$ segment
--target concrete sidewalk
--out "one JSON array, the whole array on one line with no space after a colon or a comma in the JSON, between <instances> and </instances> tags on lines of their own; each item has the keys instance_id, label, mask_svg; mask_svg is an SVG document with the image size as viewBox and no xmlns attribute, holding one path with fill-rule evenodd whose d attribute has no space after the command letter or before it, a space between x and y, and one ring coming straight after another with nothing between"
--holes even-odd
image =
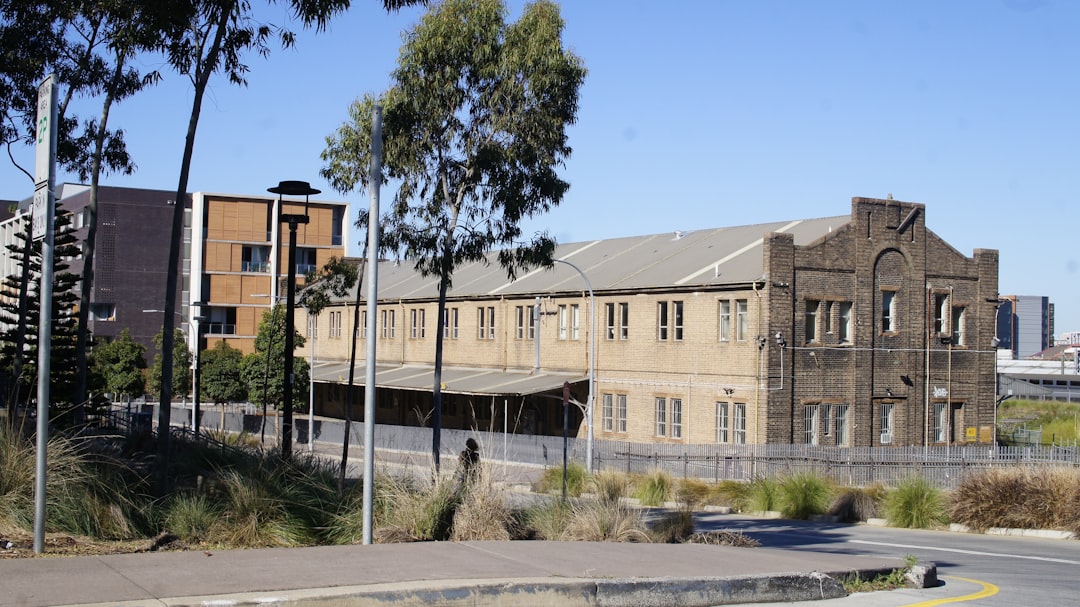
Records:
<instances>
[{"instance_id":1,"label":"concrete sidewalk","mask_svg":"<svg viewBox=\"0 0 1080 607\"><path fill-rule=\"evenodd\" d=\"M859 571L864 577L905 566L901 560L779 550L690 544L647 544L525 541L517 542L441 542L202 552L198 551L0 560L0 607L73 606L263 606L312 607L380 605L558 605L695 606L794 601L843 597L844 592L834 576Z\"/></svg>"}]
</instances>

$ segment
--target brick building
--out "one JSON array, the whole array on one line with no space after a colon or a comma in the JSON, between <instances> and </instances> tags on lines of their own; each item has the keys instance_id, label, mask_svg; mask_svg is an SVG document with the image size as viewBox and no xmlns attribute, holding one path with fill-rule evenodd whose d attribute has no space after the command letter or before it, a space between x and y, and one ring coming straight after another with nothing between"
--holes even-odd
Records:
<instances>
[{"instance_id":1,"label":"brick building","mask_svg":"<svg viewBox=\"0 0 1080 607\"><path fill-rule=\"evenodd\" d=\"M569 382L576 401L588 402L590 368L594 377L594 428L597 438L643 442L708 443L809 443L846 446L952 444L990 441L994 404L994 326L997 297L997 251L979 249L965 257L926 228L924 205L855 197L850 215L559 245L554 268L533 270L510 282L498 264L470 264L457 269L447 301L442 382L444 427L508 428L523 433L562 434L562 383ZM437 317L437 279L421 277L408 263L382 262L379 268L379 302L373 319L377 342L377 422L400 424L429 423ZM350 297L324 310L315 322L316 412L342 415L354 314ZM367 312L363 307L354 386L366 380ZM571 432L584 438L586 431L581 409L571 407ZM363 403L362 387L356 387L352 402Z\"/></svg>"}]
</instances>

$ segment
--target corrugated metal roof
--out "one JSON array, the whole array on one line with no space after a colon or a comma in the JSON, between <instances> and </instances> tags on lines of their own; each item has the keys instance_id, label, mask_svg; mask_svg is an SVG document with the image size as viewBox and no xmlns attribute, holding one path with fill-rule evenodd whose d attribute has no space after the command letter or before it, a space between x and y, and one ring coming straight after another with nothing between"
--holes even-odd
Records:
<instances>
[{"instance_id":1,"label":"corrugated metal roof","mask_svg":"<svg viewBox=\"0 0 1080 607\"><path fill-rule=\"evenodd\" d=\"M562 244L555 249L554 257L574 264L587 276L595 292L745 284L762 277L763 272L763 239L768 233L781 232L793 234L796 245L805 246L850 222L850 215L810 219ZM475 263L464 264L455 270L449 297L462 298L580 291L585 289L581 277L573 268L557 263L552 269L537 269L519 275L516 280L510 281L492 253L489 264ZM416 299L434 299L438 293L438 280L434 276L422 277L408 260L381 262L379 269L379 300Z\"/></svg>"},{"instance_id":2,"label":"corrugated metal roof","mask_svg":"<svg viewBox=\"0 0 1080 607\"><path fill-rule=\"evenodd\" d=\"M547 371L532 373L525 371L443 366L442 372L442 391L451 394L518 396L538 393L561 388L564 382L576 383L587 380L587 376L576 373L563 373ZM376 365L376 387L430 392L433 387L434 369L432 365ZM316 382L333 383L346 383L348 379L348 361L318 363L313 367L312 376ZM364 386L366 379L366 365L362 362L355 366L353 385Z\"/></svg>"}]
</instances>

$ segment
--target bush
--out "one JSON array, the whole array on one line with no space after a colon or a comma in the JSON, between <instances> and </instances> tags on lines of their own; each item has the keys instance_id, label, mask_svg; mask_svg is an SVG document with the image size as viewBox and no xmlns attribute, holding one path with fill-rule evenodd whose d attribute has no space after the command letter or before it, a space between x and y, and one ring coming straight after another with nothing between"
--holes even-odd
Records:
<instances>
[{"instance_id":1,"label":"bush","mask_svg":"<svg viewBox=\"0 0 1080 607\"><path fill-rule=\"evenodd\" d=\"M599 500L603 502L611 502L618 503L620 499L627 496L630 488L630 479L626 474L611 470L604 470L593 475L590 484L590 488Z\"/></svg>"},{"instance_id":2,"label":"bush","mask_svg":"<svg viewBox=\"0 0 1080 607\"><path fill-rule=\"evenodd\" d=\"M566 469L567 483L567 495L571 497L578 497L583 493L588 483L588 473L582 464L575 462L569 462ZM561 494L563 485L563 466L547 467L533 489L540 493L552 493Z\"/></svg>"},{"instance_id":3,"label":"bush","mask_svg":"<svg viewBox=\"0 0 1080 607\"><path fill-rule=\"evenodd\" d=\"M632 496L639 499L642 505L651 506L660 506L671 498L673 491L674 483L670 474L661 470L656 470L640 479L639 478Z\"/></svg>"},{"instance_id":4,"label":"bush","mask_svg":"<svg viewBox=\"0 0 1080 607\"><path fill-rule=\"evenodd\" d=\"M886 517L890 526L908 528L931 528L948 523L949 519L945 496L944 492L930 484L924 477L910 476L899 482L897 486L886 493L884 503Z\"/></svg>"},{"instance_id":5,"label":"bush","mask_svg":"<svg viewBox=\"0 0 1080 607\"><path fill-rule=\"evenodd\" d=\"M780 510L784 517L788 518L805 520L811 516L824 513L830 501L831 491L827 480L816 472L796 472L786 476L778 482L778 501Z\"/></svg>"},{"instance_id":6,"label":"bush","mask_svg":"<svg viewBox=\"0 0 1080 607\"><path fill-rule=\"evenodd\" d=\"M652 527L651 532L652 541L660 543L682 543L694 533L694 524L692 510L687 506L666 514Z\"/></svg>"},{"instance_id":7,"label":"bush","mask_svg":"<svg viewBox=\"0 0 1080 607\"><path fill-rule=\"evenodd\" d=\"M757 477L751 482L747 491L746 502L746 507L753 511L774 511L778 506L778 499L779 485L777 481L770 477Z\"/></svg>"},{"instance_id":8,"label":"bush","mask_svg":"<svg viewBox=\"0 0 1080 607\"><path fill-rule=\"evenodd\" d=\"M866 487L844 488L839 490L826 514L837 516L841 521L850 523L855 522L863 522L878 517L879 507L884 498L885 488L879 483Z\"/></svg>"},{"instance_id":9,"label":"bush","mask_svg":"<svg viewBox=\"0 0 1080 607\"><path fill-rule=\"evenodd\" d=\"M1072 469L1054 468L1027 469L1011 468L991 468L967 477L955 491L952 508L952 519L979 531L994 527L1046 529L1070 529L1077 524L1076 510L1070 507L1080 486L1080 473Z\"/></svg>"},{"instance_id":10,"label":"bush","mask_svg":"<svg viewBox=\"0 0 1080 607\"><path fill-rule=\"evenodd\" d=\"M750 499L752 484L733 480L724 480L710 490L711 495L710 500L718 505L728 506L737 511L743 511L747 510Z\"/></svg>"}]
</instances>

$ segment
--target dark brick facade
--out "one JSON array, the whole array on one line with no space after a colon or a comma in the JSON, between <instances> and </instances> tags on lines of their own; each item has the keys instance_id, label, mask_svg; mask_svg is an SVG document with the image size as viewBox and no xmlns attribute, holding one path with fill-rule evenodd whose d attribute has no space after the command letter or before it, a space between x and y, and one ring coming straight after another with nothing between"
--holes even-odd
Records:
<instances>
[{"instance_id":1,"label":"dark brick facade","mask_svg":"<svg viewBox=\"0 0 1080 607\"><path fill-rule=\"evenodd\" d=\"M789 234L770 234L765 240L766 296L768 300L770 342L764 346L768 367L767 442L837 444L852 446L954 444L992 441L994 402L994 349L998 256L997 251L977 249L972 258L962 255L925 227L925 205L889 200L853 198L851 222L808 246L796 246ZM883 423L891 423L891 432L883 432Z\"/></svg>"}]
</instances>

